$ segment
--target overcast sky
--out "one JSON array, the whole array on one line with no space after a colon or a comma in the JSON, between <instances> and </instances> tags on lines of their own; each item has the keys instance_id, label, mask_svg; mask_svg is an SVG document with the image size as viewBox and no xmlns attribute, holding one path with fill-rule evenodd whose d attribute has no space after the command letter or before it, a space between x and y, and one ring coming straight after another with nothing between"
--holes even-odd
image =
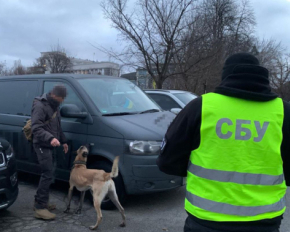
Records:
<instances>
[{"instance_id":1,"label":"overcast sky","mask_svg":"<svg viewBox=\"0 0 290 232\"><path fill-rule=\"evenodd\" d=\"M80 58L89 59L94 59L100 61L107 60L107 57L91 46L90 43L99 44L108 48L117 46L117 33L114 29L110 27L110 23L103 16L101 8L99 4L101 0L47 0L43 1L27 0L0 0L0 62L6 61L7 65L11 66L15 60L21 59L23 65L27 66L32 65L35 59L39 57L41 51L49 51L51 46L59 43L69 51L69 55ZM290 0L250 0L255 11L257 24L257 34L261 37L272 38L282 42L287 47L290 53Z\"/></svg>"}]
</instances>

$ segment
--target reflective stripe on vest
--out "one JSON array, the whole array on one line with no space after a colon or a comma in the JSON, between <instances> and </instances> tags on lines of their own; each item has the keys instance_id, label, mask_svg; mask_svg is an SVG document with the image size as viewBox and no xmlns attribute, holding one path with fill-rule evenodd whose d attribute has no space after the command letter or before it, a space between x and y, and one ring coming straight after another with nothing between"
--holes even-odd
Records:
<instances>
[{"instance_id":1,"label":"reflective stripe on vest","mask_svg":"<svg viewBox=\"0 0 290 232\"><path fill-rule=\"evenodd\" d=\"M232 215L245 216L255 216L257 215L266 213L271 212L282 211L285 206L285 197L284 197L279 201L275 203L270 205L258 206L238 206L222 203L209 200L199 197L187 191L186 196L187 200L192 204L198 207L211 212L216 212L216 213Z\"/></svg>"},{"instance_id":2,"label":"reflective stripe on vest","mask_svg":"<svg viewBox=\"0 0 290 232\"><path fill-rule=\"evenodd\" d=\"M188 171L195 175L206 179L218 181L223 182L229 182L241 184L262 185L275 185L282 184L284 180L284 176L283 174L275 176L273 175L258 174L244 173L225 171L216 170L212 169L208 169L195 165L190 162L188 169Z\"/></svg>"},{"instance_id":3,"label":"reflective stripe on vest","mask_svg":"<svg viewBox=\"0 0 290 232\"><path fill-rule=\"evenodd\" d=\"M212 93L202 95L202 110L200 132L200 144L198 148L192 151L188 167L187 184L187 191L185 205L186 211L198 218L211 221L254 221L273 218L282 215L286 210L285 201L286 186L283 171L283 162L281 156L282 131L284 112L282 99L278 98L265 102L256 102Z\"/></svg>"}]
</instances>

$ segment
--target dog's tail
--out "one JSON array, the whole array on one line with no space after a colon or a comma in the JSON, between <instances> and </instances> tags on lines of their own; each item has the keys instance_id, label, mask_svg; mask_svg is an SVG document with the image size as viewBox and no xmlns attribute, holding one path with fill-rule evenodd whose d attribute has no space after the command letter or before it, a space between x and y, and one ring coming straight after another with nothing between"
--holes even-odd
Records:
<instances>
[{"instance_id":1,"label":"dog's tail","mask_svg":"<svg viewBox=\"0 0 290 232\"><path fill-rule=\"evenodd\" d=\"M118 176L118 168L119 156L118 156L114 159L113 164L111 174L110 173L111 178L114 178Z\"/></svg>"}]
</instances>

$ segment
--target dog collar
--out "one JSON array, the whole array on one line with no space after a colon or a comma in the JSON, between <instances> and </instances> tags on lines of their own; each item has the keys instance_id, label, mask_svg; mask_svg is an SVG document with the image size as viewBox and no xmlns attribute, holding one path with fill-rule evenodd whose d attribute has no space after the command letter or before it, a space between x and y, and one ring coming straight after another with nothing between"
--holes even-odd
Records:
<instances>
[{"instance_id":1,"label":"dog collar","mask_svg":"<svg viewBox=\"0 0 290 232\"><path fill-rule=\"evenodd\" d=\"M84 161L74 161L73 166L72 165L71 172L73 170L76 164L85 165L86 167L86 162Z\"/></svg>"},{"instance_id":2,"label":"dog collar","mask_svg":"<svg viewBox=\"0 0 290 232\"><path fill-rule=\"evenodd\" d=\"M86 162L85 161L81 161L77 160L79 161L74 161L74 163L72 164L76 165L77 164L86 165Z\"/></svg>"}]
</instances>

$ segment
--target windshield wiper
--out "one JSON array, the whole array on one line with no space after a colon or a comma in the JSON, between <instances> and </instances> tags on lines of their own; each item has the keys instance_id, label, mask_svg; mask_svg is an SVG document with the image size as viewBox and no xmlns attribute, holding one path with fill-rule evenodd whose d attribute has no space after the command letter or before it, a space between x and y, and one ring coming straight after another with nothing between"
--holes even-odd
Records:
<instances>
[{"instance_id":1,"label":"windshield wiper","mask_svg":"<svg viewBox=\"0 0 290 232\"><path fill-rule=\"evenodd\" d=\"M156 109L148 109L150 110L143 111L138 114L151 113L156 112L160 112L160 110Z\"/></svg>"},{"instance_id":2,"label":"windshield wiper","mask_svg":"<svg viewBox=\"0 0 290 232\"><path fill-rule=\"evenodd\" d=\"M135 112L116 112L118 113L113 113L103 114L103 116L116 116L125 115L129 115L138 114Z\"/></svg>"}]
</instances>

